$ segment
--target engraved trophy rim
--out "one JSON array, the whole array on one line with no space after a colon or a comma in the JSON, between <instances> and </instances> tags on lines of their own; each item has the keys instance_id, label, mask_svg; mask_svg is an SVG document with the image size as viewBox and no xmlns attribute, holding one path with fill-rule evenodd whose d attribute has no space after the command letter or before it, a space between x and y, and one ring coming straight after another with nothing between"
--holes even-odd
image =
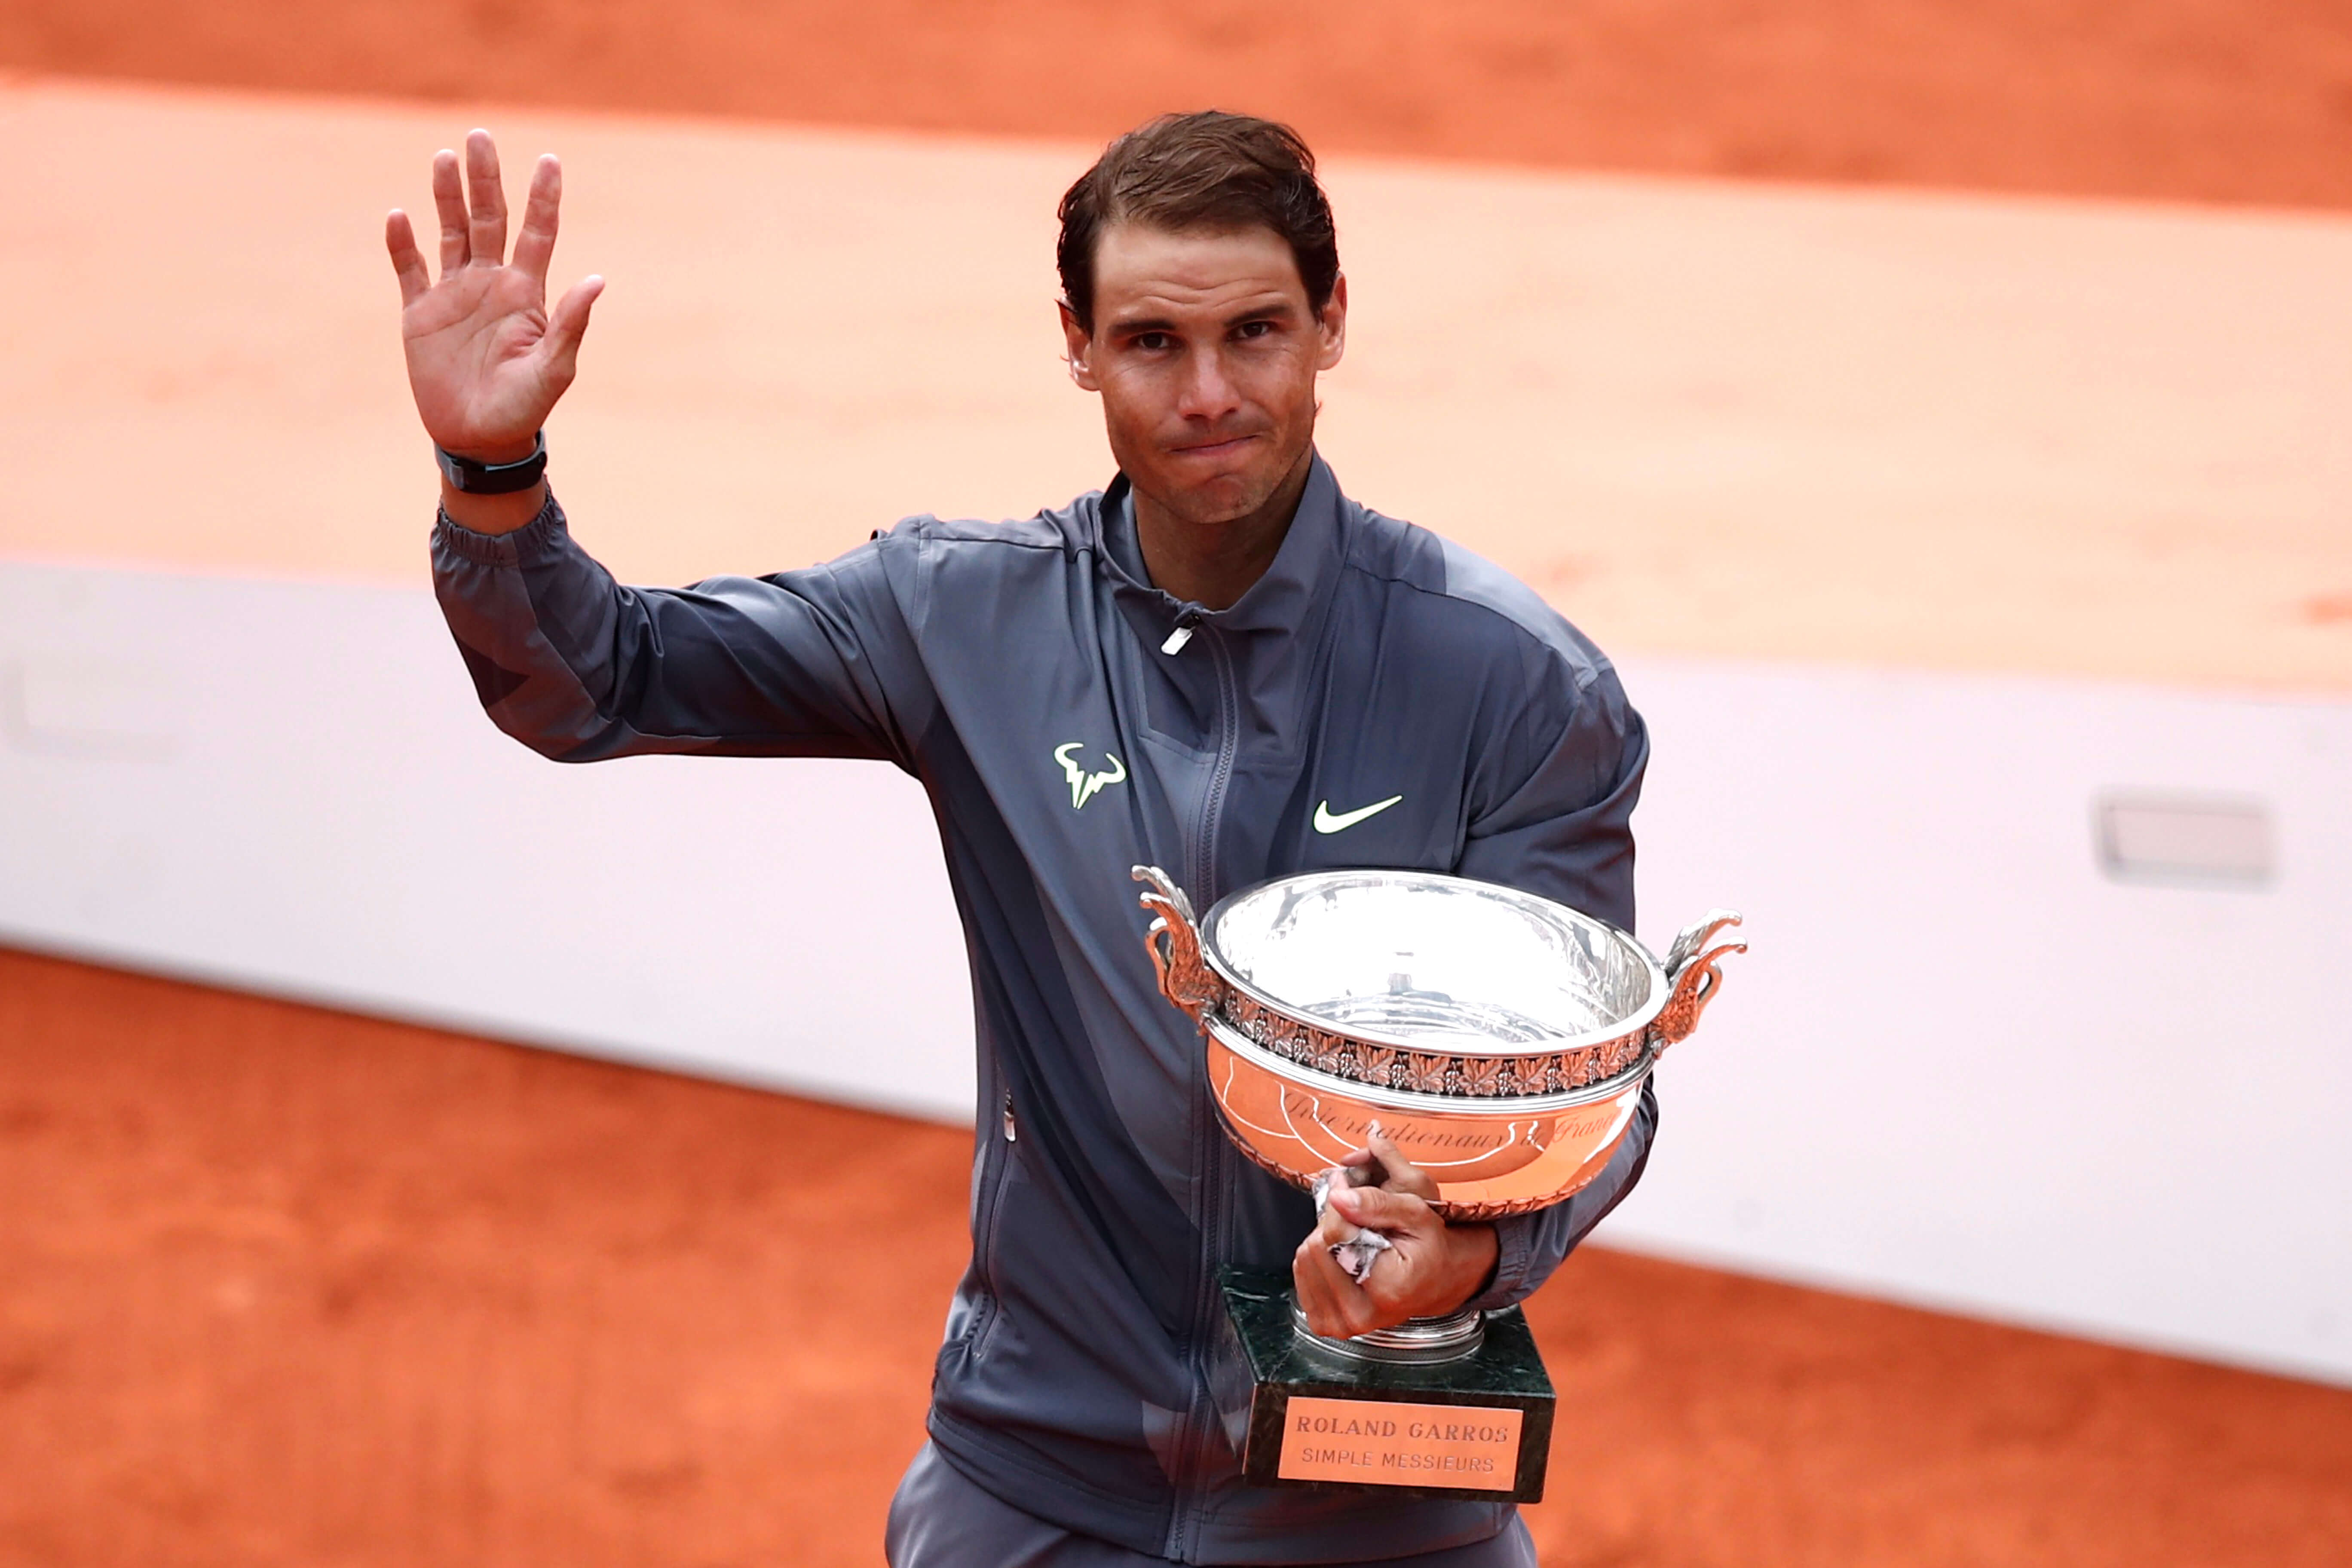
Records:
<instances>
[{"instance_id":1,"label":"engraved trophy rim","mask_svg":"<svg viewBox=\"0 0 2352 1568\"><path fill-rule=\"evenodd\" d=\"M1444 1094L1388 1087L1325 1071L1276 1054L1213 1011L1199 1022L1222 1045L1268 1073L1307 1089L1340 1096L1370 1107L1401 1112L1518 1120L1600 1102L1621 1095L1654 1070L1662 1053L1647 1039L1635 1061L1609 1077L1576 1088L1545 1093L1485 1096Z\"/></svg>"},{"instance_id":2,"label":"engraved trophy rim","mask_svg":"<svg viewBox=\"0 0 2352 1568\"><path fill-rule=\"evenodd\" d=\"M1646 1033L1673 999L1672 978L1657 958L1633 933L1559 902L1507 885L1445 873L1403 868L1356 868L1311 871L1264 879L1222 896L1197 922L1201 958L1224 985L1265 1009L1360 1043L1404 1052L1438 1052L1501 1061L1545 1057L1599 1047ZM1237 910L1277 887L1304 893L1352 883L1416 886L1429 891L1468 892L1597 936L1645 970L1649 994L1642 1005L1621 1017L1577 1033L1549 1035L1525 1041L1434 1042L1428 1036L1388 1032L1359 1022L1334 1018L1309 1006L1277 995L1238 973L1218 942L1219 929ZM1550 1102L1579 1090L1503 1097L1525 1105L1538 1100ZM1251 1045L1273 1062L1284 1059L1252 1040ZM1605 1081L1619 1081L1633 1068L1629 1066ZM1643 1060L1653 1059L1657 1052L1644 1045ZM1361 1089L1379 1087L1340 1077Z\"/></svg>"}]
</instances>

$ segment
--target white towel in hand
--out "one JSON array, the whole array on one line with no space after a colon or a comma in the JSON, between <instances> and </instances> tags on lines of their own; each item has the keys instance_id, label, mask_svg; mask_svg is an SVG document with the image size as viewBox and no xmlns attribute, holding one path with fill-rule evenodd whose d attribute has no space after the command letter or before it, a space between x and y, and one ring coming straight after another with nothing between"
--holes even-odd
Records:
<instances>
[{"instance_id":1,"label":"white towel in hand","mask_svg":"<svg viewBox=\"0 0 2352 1568\"><path fill-rule=\"evenodd\" d=\"M1329 1247L1330 1254L1350 1279L1360 1283L1365 1279L1380 1253L1391 1249L1389 1238L1378 1232L1355 1226L1351 1237ZM1334 1166L1314 1177L1311 1191L1319 1222L1328 1205L1328 1195L1333 1187L1373 1184L1370 1173L1361 1172L1353 1167Z\"/></svg>"}]
</instances>

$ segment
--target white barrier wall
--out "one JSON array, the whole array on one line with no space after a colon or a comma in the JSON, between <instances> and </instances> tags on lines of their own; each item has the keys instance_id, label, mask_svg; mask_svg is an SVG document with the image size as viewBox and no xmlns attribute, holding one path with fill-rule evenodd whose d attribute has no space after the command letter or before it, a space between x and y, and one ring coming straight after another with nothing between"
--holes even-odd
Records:
<instances>
[{"instance_id":1,"label":"white barrier wall","mask_svg":"<svg viewBox=\"0 0 2352 1568\"><path fill-rule=\"evenodd\" d=\"M2352 1378L2352 1032L2340 994L2352 975L2352 704L2266 700L2083 683L1634 660L1624 670L1657 747L1641 816L1643 933L1654 948L1710 904L1745 910L1751 939L1704 1032L1662 1068L1663 1136L1646 1183L1607 1227L1616 1244L2349 1383ZM934 836L919 789L881 764L646 759L574 769L541 762L488 726L428 596L414 590L241 581L0 563L0 941L931 1116L969 1118L968 982ZM2101 867L2095 815L2105 797L2223 807L2217 840L2190 809L2169 853L2209 871L2121 880Z\"/></svg>"},{"instance_id":2,"label":"white barrier wall","mask_svg":"<svg viewBox=\"0 0 2352 1568\"><path fill-rule=\"evenodd\" d=\"M963 1121L971 1116L969 988L936 836L919 787L884 765L655 757L587 768L554 765L507 739L485 720L429 594L387 587L284 584L0 564L0 938L341 1005Z\"/></svg>"}]
</instances>

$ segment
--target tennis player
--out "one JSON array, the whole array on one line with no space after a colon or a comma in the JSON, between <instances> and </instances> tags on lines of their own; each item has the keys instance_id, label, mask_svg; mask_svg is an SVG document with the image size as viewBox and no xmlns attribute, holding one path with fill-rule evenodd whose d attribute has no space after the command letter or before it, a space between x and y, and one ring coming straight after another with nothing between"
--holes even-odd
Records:
<instances>
[{"instance_id":1,"label":"tennis player","mask_svg":"<svg viewBox=\"0 0 2352 1568\"><path fill-rule=\"evenodd\" d=\"M1649 1094L1604 1174L1560 1206L1494 1224L1448 1225L1429 1209L1430 1179L1385 1148L1386 1185L1339 1194L1320 1225L1306 1197L1245 1163L1219 1130L1192 1023L1157 994L1128 868L1161 865L1201 903L1269 877L1329 867L1408 867L1508 883L1631 927L1635 807L1646 736L1607 658L1527 587L1465 550L1351 500L1314 447L1318 378L1342 360L1349 309L1330 208L1299 136L1265 120L1205 111L1157 119L1113 142L1061 203L1059 326L1073 382L1099 398L1116 474L1105 488L1017 522L908 519L827 565L667 590L620 586L574 540L550 488L543 426L573 376L600 279L545 302L562 186L556 159L538 163L511 245L497 150L485 132L434 161L438 278L398 211L387 220L411 388L443 473L432 551L437 595L485 710L506 732L560 762L655 752L874 758L919 778L934 806L971 964L981 1084L969 1266L950 1310L925 1444L892 1504L886 1547L896 1568L1397 1562L1427 1568L1533 1563L1528 1534L1508 1503L1243 1485L1234 1413L1213 1394L1221 1265L1290 1266L1312 1327L1337 1335L1528 1296L1639 1178L1656 1118ZM1328 1248L1355 1224L1386 1232L1394 1248L1359 1285ZM1504 330L1465 299L1458 331Z\"/></svg>"}]
</instances>

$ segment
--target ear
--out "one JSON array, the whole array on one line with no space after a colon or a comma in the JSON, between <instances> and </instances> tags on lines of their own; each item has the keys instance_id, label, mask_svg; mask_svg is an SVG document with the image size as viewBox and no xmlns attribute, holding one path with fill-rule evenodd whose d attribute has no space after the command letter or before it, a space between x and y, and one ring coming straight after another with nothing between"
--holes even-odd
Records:
<instances>
[{"instance_id":1,"label":"ear","mask_svg":"<svg viewBox=\"0 0 2352 1568\"><path fill-rule=\"evenodd\" d=\"M1318 371L1330 371L1340 363L1345 352L1348 284L1343 271L1335 278L1332 293L1318 322L1320 343L1318 361Z\"/></svg>"},{"instance_id":2,"label":"ear","mask_svg":"<svg viewBox=\"0 0 2352 1568\"><path fill-rule=\"evenodd\" d=\"M1090 362L1092 337L1078 321L1067 301L1056 301L1066 344L1066 360L1073 381L1080 389L1098 393L1100 388Z\"/></svg>"}]
</instances>

